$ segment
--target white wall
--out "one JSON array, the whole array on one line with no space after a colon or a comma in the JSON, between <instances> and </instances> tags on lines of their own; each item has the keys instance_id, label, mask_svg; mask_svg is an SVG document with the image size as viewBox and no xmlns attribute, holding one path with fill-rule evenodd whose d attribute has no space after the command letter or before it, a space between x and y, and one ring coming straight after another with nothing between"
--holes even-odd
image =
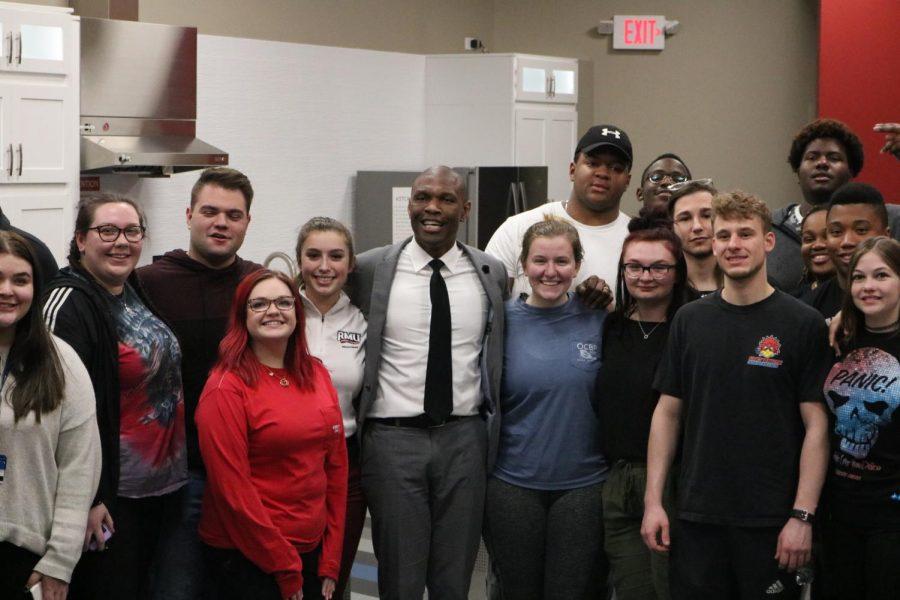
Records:
<instances>
[{"instance_id":1,"label":"white wall","mask_svg":"<svg viewBox=\"0 0 900 600\"><path fill-rule=\"evenodd\" d=\"M249 231L240 255L259 262L274 250L292 253L300 224L317 215L332 216L352 226L352 181L357 170L415 170L423 168L424 142L424 56L202 35L198 39L198 137L230 153L230 165L248 175L255 189ZM191 188L199 172L187 172L164 179L140 179L134 176L103 176L101 182L102 191L124 193L138 200L148 214L148 237L143 248L142 264L172 248L187 248L188 232L183 217Z\"/></svg>"}]
</instances>

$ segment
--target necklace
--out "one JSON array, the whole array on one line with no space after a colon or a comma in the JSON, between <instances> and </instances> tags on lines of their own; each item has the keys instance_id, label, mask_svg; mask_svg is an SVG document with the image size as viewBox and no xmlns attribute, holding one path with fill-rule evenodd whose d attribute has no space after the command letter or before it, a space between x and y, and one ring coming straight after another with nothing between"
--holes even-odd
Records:
<instances>
[{"instance_id":1,"label":"necklace","mask_svg":"<svg viewBox=\"0 0 900 600\"><path fill-rule=\"evenodd\" d=\"M126 294L127 296L127 291L123 289L123 293L119 295L113 295L113 299L114 297L129 316L134 314L134 308L130 307L127 301Z\"/></svg>"},{"instance_id":2,"label":"necklace","mask_svg":"<svg viewBox=\"0 0 900 600\"><path fill-rule=\"evenodd\" d=\"M640 312L638 308L637 313L638 319L636 320L644 340L647 340L663 322L659 322L651 328L649 332L645 331L642 324Z\"/></svg>"},{"instance_id":3,"label":"necklace","mask_svg":"<svg viewBox=\"0 0 900 600\"><path fill-rule=\"evenodd\" d=\"M281 376L279 380L279 384L283 387L287 387L289 386L289 382L287 378L285 376ZM274 378L276 377L275 373L270 369L266 368L268 375Z\"/></svg>"},{"instance_id":4,"label":"necklace","mask_svg":"<svg viewBox=\"0 0 900 600\"><path fill-rule=\"evenodd\" d=\"M662 322L657 323L653 328L651 328L649 332L645 331L640 320L637 321L637 322L641 331L644 340L647 340L662 323Z\"/></svg>"}]
</instances>

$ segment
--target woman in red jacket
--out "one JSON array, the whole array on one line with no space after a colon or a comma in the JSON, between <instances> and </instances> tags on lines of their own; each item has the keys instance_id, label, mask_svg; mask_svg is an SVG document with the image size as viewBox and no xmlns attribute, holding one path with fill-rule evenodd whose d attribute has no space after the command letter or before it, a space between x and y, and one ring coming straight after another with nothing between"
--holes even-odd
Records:
<instances>
[{"instance_id":1,"label":"woman in red jacket","mask_svg":"<svg viewBox=\"0 0 900 600\"><path fill-rule=\"evenodd\" d=\"M209 549L209 598L331 599L340 568L347 487L347 458L340 407L326 368L307 351L301 301L295 285L281 273L262 269L245 277L236 290L228 330L220 345L219 358L200 398L196 416L201 452L208 475L198 533Z\"/></svg>"}]
</instances>

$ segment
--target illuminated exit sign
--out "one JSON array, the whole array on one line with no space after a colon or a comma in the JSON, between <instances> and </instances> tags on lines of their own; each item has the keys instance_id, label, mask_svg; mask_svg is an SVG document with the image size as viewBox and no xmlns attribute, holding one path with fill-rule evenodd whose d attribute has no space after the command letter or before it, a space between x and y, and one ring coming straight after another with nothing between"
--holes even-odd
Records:
<instances>
[{"instance_id":1,"label":"illuminated exit sign","mask_svg":"<svg viewBox=\"0 0 900 600\"><path fill-rule=\"evenodd\" d=\"M631 15L618 15L613 18L614 29L613 48L627 50L662 50L665 46L665 30L666 20L664 16Z\"/></svg>"}]
</instances>

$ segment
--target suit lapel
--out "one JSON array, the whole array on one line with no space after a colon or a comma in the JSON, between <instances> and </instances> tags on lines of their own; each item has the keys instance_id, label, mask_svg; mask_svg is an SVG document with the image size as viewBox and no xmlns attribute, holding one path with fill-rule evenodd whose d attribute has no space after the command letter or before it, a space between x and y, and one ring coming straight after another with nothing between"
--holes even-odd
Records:
<instances>
[{"instance_id":1,"label":"suit lapel","mask_svg":"<svg viewBox=\"0 0 900 600\"><path fill-rule=\"evenodd\" d=\"M496 283L495 274L492 274L490 265L481 259L481 257L471 252L468 246L461 244L461 248L472 263L478 275L480 281L488 297L491 311L491 313L495 313L499 310L502 310L503 301L501 292Z\"/></svg>"},{"instance_id":2,"label":"suit lapel","mask_svg":"<svg viewBox=\"0 0 900 600\"><path fill-rule=\"evenodd\" d=\"M400 254L409 241L401 243L390 247L376 267L373 276L369 310L368 339L376 342L377 347L368 347L368 356L376 357L376 361L380 362L383 331L385 323L391 288Z\"/></svg>"}]
</instances>

